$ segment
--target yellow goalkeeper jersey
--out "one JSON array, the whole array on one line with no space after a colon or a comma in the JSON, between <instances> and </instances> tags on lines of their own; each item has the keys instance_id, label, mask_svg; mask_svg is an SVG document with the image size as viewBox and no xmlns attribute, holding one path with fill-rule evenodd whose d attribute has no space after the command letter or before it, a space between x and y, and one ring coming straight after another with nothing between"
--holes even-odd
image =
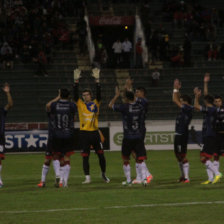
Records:
<instances>
[{"instance_id":1,"label":"yellow goalkeeper jersey","mask_svg":"<svg viewBox=\"0 0 224 224\"><path fill-rule=\"evenodd\" d=\"M79 115L80 125L80 130L89 131L93 131L98 130L98 124L99 108L100 104L96 99L88 103L84 103L81 99L78 99L77 104L76 102L77 106Z\"/></svg>"}]
</instances>

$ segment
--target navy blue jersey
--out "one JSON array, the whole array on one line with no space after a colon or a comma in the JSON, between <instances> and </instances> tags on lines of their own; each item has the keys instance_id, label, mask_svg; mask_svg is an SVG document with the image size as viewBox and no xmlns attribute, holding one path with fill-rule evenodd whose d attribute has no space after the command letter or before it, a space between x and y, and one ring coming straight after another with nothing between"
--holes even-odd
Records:
<instances>
[{"instance_id":1,"label":"navy blue jersey","mask_svg":"<svg viewBox=\"0 0 224 224\"><path fill-rule=\"evenodd\" d=\"M145 116L148 111L148 100L146 98L142 98L138 97L136 100L136 102L142 104L143 108L144 106L145 112Z\"/></svg>"},{"instance_id":2,"label":"navy blue jersey","mask_svg":"<svg viewBox=\"0 0 224 224\"><path fill-rule=\"evenodd\" d=\"M59 138L69 138L73 135L74 131L74 118L76 111L77 113L77 108L75 104L67 100L62 100L62 99L51 104L51 113L53 117L53 123L52 123L54 127L52 131L52 135Z\"/></svg>"},{"instance_id":3,"label":"navy blue jersey","mask_svg":"<svg viewBox=\"0 0 224 224\"><path fill-rule=\"evenodd\" d=\"M144 107L140 104L136 102L134 103L128 104L117 104L113 105L113 110L122 113L123 124L124 138L131 139L136 139L143 138L143 136L145 132L145 127L144 123L145 117L145 111Z\"/></svg>"},{"instance_id":4,"label":"navy blue jersey","mask_svg":"<svg viewBox=\"0 0 224 224\"><path fill-rule=\"evenodd\" d=\"M54 114L50 113L52 112L47 112L48 120L48 138L52 138L53 132L53 131L55 128L55 123Z\"/></svg>"},{"instance_id":5,"label":"navy blue jersey","mask_svg":"<svg viewBox=\"0 0 224 224\"><path fill-rule=\"evenodd\" d=\"M224 105L219 108L217 108L217 112L216 123L216 132L224 132Z\"/></svg>"},{"instance_id":6,"label":"navy blue jersey","mask_svg":"<svg viewBox=\"0 0 224 224\"><path fill-rule=\"evenodd\" d=\"M213 106L211 107L202 106L201 109L204 115L203 121L202 134L203 137L214 136L216 135L215 132L216 119L217 111L216 107Z\"/></svg>"},{"instance_id":7,"label":"navy blue jersey","mask_svg":"<svg viewBox=\"0 0 224 224\"><path fill-rule=\"evenodd\" d=\"M188 127L192 119L193 114L192 116L192 114L194 109L194 107L186 104L183 104L181 108L181 110L179 114L177 115L176 120L175 130L176 134L188 134Z\"/></svg>"},{"instance_id":8,"label":"navy blue jersey","mask_svg":"<svg viewBox=\"0 0 224 224\"><path fill-rule=\"evenodd\" d=\"M4 144L5 136L5 120L7 113L7 112L4 108L0 108L0 144Z\"/></svg>"}]
</instances>

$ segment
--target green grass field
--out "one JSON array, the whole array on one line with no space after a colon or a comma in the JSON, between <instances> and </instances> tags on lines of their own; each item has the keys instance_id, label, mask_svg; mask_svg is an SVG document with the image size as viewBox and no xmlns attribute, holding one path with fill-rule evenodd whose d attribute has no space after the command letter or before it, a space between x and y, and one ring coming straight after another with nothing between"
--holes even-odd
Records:
<instances>
[{"instance_id":1,"label":"green grass field","mask_svg":"<svg viewBox=\"0 0 224 224\"><path fill-rule=\"evenodd\" d=\"M69 183L69 188L62 188L58 189L54 188L54 175L52 166L47 178L47 186L41 190L37 187L40 177L44 154L36 154L6 155L6 159L3 163L2 178L3 176L4 186L0 191L0 224L58 224L91 223L89 224L102 223L127 223L132 224L136 223L169 224L183 223L190 224L224 224L224 180L214 185L203 186L199 183L207 179L207 177L204 166L199 162L199 151L189 151L188 156L190 163L190 168L191 184L180 184L176 182L179 177L178 166L172 151L149 151L147 164L154 177L153 182L146 188L140 185L137 186L125 187L120 184L124 180L120 152L106 152L107 164L107 174L111 181L108 185L101 180L97 157L92 152L90 164L92 183L88 185L82 185L81 183L84 179L82 168L82 162L80 154L76 153L72 158L71 165L71 173ZM224 174L224 161L221 161L221 170ZM132 168L132 177L135 177L135 172ZM133 162L131 167L134 168Z\"/></svg>"}]
</instances>

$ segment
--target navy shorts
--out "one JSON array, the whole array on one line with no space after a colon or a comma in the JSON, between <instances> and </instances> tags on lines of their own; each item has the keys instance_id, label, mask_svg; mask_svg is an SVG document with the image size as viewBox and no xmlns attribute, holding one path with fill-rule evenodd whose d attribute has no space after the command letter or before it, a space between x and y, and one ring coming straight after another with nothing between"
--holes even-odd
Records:
<instances>
[{"instance_id":1,"label":"navy shorts","mask_svg":"<svg viewBox=\"0 0 224 224\"><path fill-rule=\"evenodd\" d=\"M175 135L174 140L174 150L175 154L179 154L186 155L187 153L187 149L188 135Z\"/></svg>"},{"instance_id":2,"label":"navy shorts","mask_svg":"<svg viewBox=\"0 0 224 224\"><path fill-rule=\"evenodd\" d=\"M201 151L201 156L203 156L211 158L214 154L216 150L216 137L214 136L205 136L207 137L203 137L203 147Z\"/></svg>"},{"instance_id":3,"label":"navy shorts","mask_svg":"<svg viewBox=\"0 0 224 224\"><path fill-rule=\"evenodd\" d=\"M64 154L68 152L74 151L74 138L72 137L68 138L64 138L54 137L52 139L52 152L59 152Z\"/></svg>"},{"instance_id":4,"label":"navy shorts","mask_svg":"<svg viewBox=\"0 0 224 224\"><path fill-rule=\"evenodd\" d=\"M124 138L122 144L122 154L123 158L127 158L130 159L130 155L132 151L134 151L138 160L145 160L147 158L146 153L145 145L144 144L144 140L142 139L128 139Z\"/></svg>"},{"instance_id":5,"label":"navy shorts","mask_svg":"<svg viewBox=\"0 0 224 224\"><path fill-rule=\"evenodd\" d=\"M216 136L216 147L215 154L224 156L224 133L217 133Z\"/></svg>"}]
</instances>

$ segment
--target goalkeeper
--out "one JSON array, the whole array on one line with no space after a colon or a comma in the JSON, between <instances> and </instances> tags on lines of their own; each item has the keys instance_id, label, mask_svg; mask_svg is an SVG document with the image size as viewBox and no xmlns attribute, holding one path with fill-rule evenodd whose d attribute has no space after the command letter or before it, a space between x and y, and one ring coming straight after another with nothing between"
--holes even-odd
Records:
<instances>
[{"instance_id":1,"label":"goalkeeper","mask_svg":"<svg viewBox=\"0 0 224 224\"><path fill-rule=\"evenodd\" d=\"M100 70L96 68L92 70L92 75L95 79L96 83L96 99L92 100L92 92L88 89L84 89L82 92L82 99L79 98L79 80L81 71L77 69L74 70L74 85L73 89L74 93L74 99L76 103L78 109L80 124L80 136L79 136L81 148L82 148L83 166L85 177L83 184L87 184L91 183L89 163L90 147L94 149L98 157L103 179L107 184L111 181L107 178L105 174L106 170L106 162L99 132L98 123L99 110L101 98L101 89L99 81L99 74Z\"/></svg>"}]
</instances>

